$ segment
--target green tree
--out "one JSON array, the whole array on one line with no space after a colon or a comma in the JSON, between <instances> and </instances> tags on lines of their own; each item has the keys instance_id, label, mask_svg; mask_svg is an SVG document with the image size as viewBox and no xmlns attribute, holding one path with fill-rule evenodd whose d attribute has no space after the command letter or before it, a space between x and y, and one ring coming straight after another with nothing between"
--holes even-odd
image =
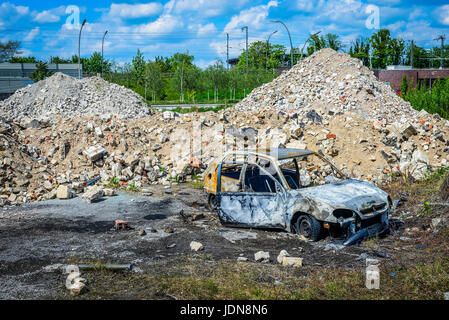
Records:
<instances>
[{"instance_id":1,"label":"green tree","mask_svg":"<svg viewBox=\"0 0 449 320\"><path fill-rule=\"evenodd\" d=\"M21 54L22 53L19 49L21 45L21 41L9 41L5 43L1 42L0 43L0 63L2 63L8 61L12 58L17 54Z\"/></svg>"},{"instance_id":2,"label":"green tree","mask_svg":"<svg viewBox=\"0 0 449 320\"><path fill-rule=\"evenodd\" d=\"M329 33L325 35L325 46L328 48L330 48L336 51L340 51L341 50L345 47L339 39L338 41L339 35L330 33Z\"/></svg>"},{"instance_id":3,"label":"green tree","mask_svg":"<svg viewBox=\"0 0 449 320\"><path fill-rule=\"evenodd\" d=\"M150 89L152 97L152 101L156 101L156 96L160 95L164 86L164 82L162 77L162 73L159 64L156 62L151 62L151 61L147 63L145 70L145 82L146 88L148 87Z\"/></svg>"},{"instance_id":4,"label":"green tree","mask_svg":"<svg viewBox=\"0 0 449 320\"><path fill-rule=\"evenodd\" d=\"M157 56L156 58L155 56L155 61L154 61L158 66L161 72L163 73L167 73L171 71L172 71L172 67L169 58L165 57L165 58L161 56Z\"/></svg>"},{"instance_id":5,"label":"green tree","mask_svg":"<svg viewBox=\"0 0 449 320\"><path fill-rule=\"evenodd\" d=\"M316 34L312 35L308 41L309 45L307 49L309 55L324 48L330 48L336 51L341 51L344 47L344 46L340 40L338 40L339 36L336 34L329 33L323 36L320 36Z\"/></svg>"},{"instance_id":6,"label":"green tree","mask_svg":"<svg viewBox=\"0 0 449 320\"><path fill-rule=\"evenodd\" d=\"M50 63L55 64L66 64L77 63L77 56L76 58L76 62L73 62L73 59L65 59L55 56L56 57L51 56L50 59Z\"/></svg>"},{"instance_id":7,"label":"green tree","mask_svg":"<svg viewBox=\"0 0 449 320\"><path fill-rule=\"evenodd\" d=\"M132 63L133 69L133 73L136 79L136 84L139 85L143 85L144 81L144 77L146 64L145 59L143 55L140 50L139 48L137 51L137 55L133 58Z\"/></svg>"},{"instance_id":8,"label":"green tree","mask_svg":"<svg viewBox=\"0 0 449 320\"><path fill-rule=\"evenodd\" d=\"M107 60L105 58L104 62L101 55L102 54L98 52L94 52L91 57L86 60L83 64L83 67L84 73L91 74L98 74L102 73L102 70L106 73L111 71L111 63ZM102 68L103 65L103 70Z\"/></svg>"},{"instance_id":9,"label":"green tree","mask_svg":"<svg viewBox=\"0 0 449 320\"><path fill-rule=\"evenodd\" d=\"M187 53L175 53L168 61L171 66L172 71L174 71L174 76L171 82L174 89L180 93L180 100L184 102L184 93L188 90L195 90L199 83L200 75L200 71L193 63L194 57L189 55L187 51Z\"/></svg>"},{"instance_id":10,"label":"green tree","mask_svg":"<svg viewBox=\"0 0 449 320\"><path fill-rule=\"evenodd\" d=\"M13 57L7 62L12 63L37 63L37 61L35 57Z\"/></svg>"},{"instance_id":11,"label":"green tree","mask_svg":"<svg viewBox=\"0 0 449 320\"><path fill-rule=\"evenodd\" d=\"M258 69L275 68L280 67L282 58L286 51L285 47L281 45L276 45L270 44L267 46L267 41L257 41L250 44L248 50L248 65L250 69ZM246 49L239 55L239 61L236 67L242 71L246 71Z\"/></svg>"},{"instance_id":12,"label":"green tree","mask_svg":"<svg viewBox=\"0 0 449 320\"><path fill-rule=\"evenodd\" d=\"M403 39L399 38L392 38L388 44L388 54L389 56L387 62L391 65L398 65L402 63L403 61L402 56L403 58L405 48L405 44Z\"/></svg>"},{"instance_id":13,"label":"green tree","mask_svg":"<svg viewBox=\"0 0 449 320\"><path fill-rule=\"evenodd\" d=\"M373 68L379 68L383 69L386 67L390 53L390 45L391 38L389 29L382 29L375 33L371 36L370 41L372 48L372 55L373 53L372 62Z\"/></svg>"},{"instance_id":14,"label":"green tree","mask_svg":"<svg viewBox=\"0 0 449 320\"><path fill-rule=\"evenodd\" d=\"M406 94L408 90L408 87L407 76L404 74L401 85L400 89L401 93L402 94Z\"/></svg>"},{"instance_id":15,"label":"green tree","mask_svg":"<svg viewBox=\"0 0 449 320\"><path fill-rule=\"evenodd\" d=\"M349 54L353 57L362 60L362 61L365 66L369 66L370 65L369 60L370 42L363 39L358 39L354 42L353 42L349 50Z\"/></svg>"},{"instance_id":16,"label":"green tree","mask_svg":"<svg viewBox=\"0 0 449 320\"><path fill-rule=\"evenodd\" d=\"M321 49L325 48L326 44L326 42L323 36L320 36L316 34L313 34L308 41L308 45L309 44L307 48L308 55L310 55L317 51L321 50Z\"/></svg>"},{"instance_id":17,"label":"green tree","mask_svg":"<svg viewBox=\"0 0 449 320\"><path fill-rule=\"evenodd\" d=\"M218 90L227 88L228 84L228 73L222 61L217 61L211 66L210 66L204 71L209 84L214 90L214 100L215 102L219 99L218 94Z\"/></svg>"},{"instance_id":18,"label":"green tree","mask_svg":"<svg viewBox=\"0 0 449 320\"><path fill-rule=\"evenodd\" d=\"M52 73L49 71L47 63L45 63L40 61L36 63L36 69L30 76L30 78L33 82L37 82L43 80L48 77L51 76Z\"/></svg>"}]
</instances>

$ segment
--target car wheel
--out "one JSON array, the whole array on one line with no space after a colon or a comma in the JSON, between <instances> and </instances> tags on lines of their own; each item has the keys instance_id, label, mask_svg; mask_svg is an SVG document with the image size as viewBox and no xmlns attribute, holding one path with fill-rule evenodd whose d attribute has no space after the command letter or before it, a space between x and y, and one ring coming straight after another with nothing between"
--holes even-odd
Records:
<instances>
[{"instance_id":1,"label":"car wheel","mask_svg":"<svg viewBox=\"0 0 449 320\"><path fill-rule=\"evenodd\" d=\"M216 196L213 194L209 194L208 197L208 206L211 211L213 211L217 209L218 205Z\"/></svg>"},{"instance_id":2,"label":"car wheel","mask_svg":"<svg viewBox=\"0 0 449 320\"><path fill-rule=\"evenodd\" d=\"M309 240L316 241L320 240L322 232L322 228L320 223L312 216L308 215L304 215L299 217L296 223L296 233L301 235L305 237L305 238Z\"/></svg>"}]
</instances>

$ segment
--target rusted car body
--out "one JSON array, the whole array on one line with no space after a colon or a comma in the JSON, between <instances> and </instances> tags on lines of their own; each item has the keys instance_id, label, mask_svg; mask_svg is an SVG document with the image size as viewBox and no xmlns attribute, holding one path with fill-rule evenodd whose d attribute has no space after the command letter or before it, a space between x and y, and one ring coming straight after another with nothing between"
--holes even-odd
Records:
<instances>
[{"instance_id":1,"label":"rusted car body","mask_svg":"<svg viewBox=\"0 0 449 320\"><path fill-rule=\"evenodd\" d=\"M243 227L280 229L301 234L308 239L316 241L322 238L327 233L333 237L343 239L343 245L350 245L366 237L378 235L389 230L388 218L393 209L393 204L389 195L380 189L367 182L347 178L335 165L320 152L298 149L268 149L270 150L240 151L227 152L221 160L211 164L205 172L205 188L209 196L209 206L213 209L217 209L221 223L225 225ZM310 183L310 172L314 172L317 167L331 170L333 175L326 176L327 182L317 186ZM311 157L320 160L325 165L314 165L307 160ZM293 170L281 168L280 161L293 165ZM300 170L303 165L302 160L307 161L304 169Z\"/></svg>"}]
</instances>

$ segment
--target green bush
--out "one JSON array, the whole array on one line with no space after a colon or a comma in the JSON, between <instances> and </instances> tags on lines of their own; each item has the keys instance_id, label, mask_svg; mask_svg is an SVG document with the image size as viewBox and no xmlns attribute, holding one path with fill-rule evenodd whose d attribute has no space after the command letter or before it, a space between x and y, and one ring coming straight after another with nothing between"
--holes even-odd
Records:
<instances>
[{"instance_id":1,"label":"green bush","mask_svg":"<svg viewBox=\"0 0 449 320\"><path fill-rule=\"evenodd\" d=\"M442 117L449 120L449 79L438 79L433 83L431 88L422 83L415 88L409 88L406 94L402 95L403 98L411 104L413 108L419 111L423 109L432 114L437 113Z\"/></svg>"}]
</instances>

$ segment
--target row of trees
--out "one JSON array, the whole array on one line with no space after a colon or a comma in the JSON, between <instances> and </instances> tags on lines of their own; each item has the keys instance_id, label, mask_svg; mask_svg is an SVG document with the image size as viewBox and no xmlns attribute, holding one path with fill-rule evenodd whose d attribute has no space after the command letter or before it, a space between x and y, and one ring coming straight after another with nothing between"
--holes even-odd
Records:
<instances>
[{"instance_id":1,"label":"row of trees","mask_svg":"<svg viewBox=\"0 0 449 320\"><path fill-rule=\"evenodd\" d=\"M164 100L172 101L176 100L193 102L198 101L208 101L239 100L254 88L272 80L278 73L259 68L252 67L246 72L237 67L228 71L223 61L218 61L203 70L194 65L194 56L184 53L176 53L170 57L157 57L153 60L146 60L142 53L139 49L131 62L117 67L115 71L104 75L107 80L129 87L151 101Z\"/></svg>"},{"instance_id":2,"label":"row of trees","mask_svg":"<svg viewBox=\"0 0 449 320\"><path fill-rule=\"evenodd\" d=\"M412 64L414 68L438 68L440 65L440 58L449 58L449 45L445 46L442 53L441 47L435 46L431 49L427 49L418 46L410 41L406 41L401 38L393 38L388 29L381 29L370 37L363 39L359 39L353 42L348 52L352 56L361 59L365 66L371 66L375 69L383 69L388 65L397 65L401 64L411 66ZM449 66L449 61L446 65Z\"/></svg>"}]
</instances>

